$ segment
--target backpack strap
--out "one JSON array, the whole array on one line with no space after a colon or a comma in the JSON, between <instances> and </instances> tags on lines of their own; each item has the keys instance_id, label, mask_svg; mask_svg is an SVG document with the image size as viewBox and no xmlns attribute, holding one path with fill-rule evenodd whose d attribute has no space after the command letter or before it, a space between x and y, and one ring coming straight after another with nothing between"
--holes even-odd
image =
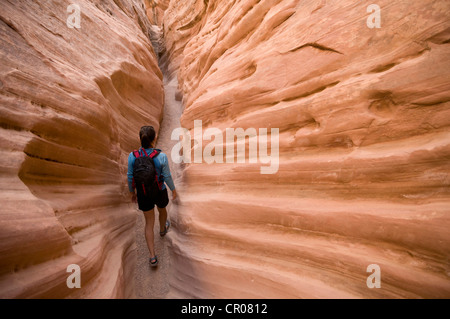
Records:
<instances>
[{"instance_id":1,"label":"backpack strap","mask_svg":"<svg viewBox=\"0 0 450 319\"><path fill-rule=\"evenodd\" d=\"M140 148L139 150L134 150L133 152L133 156L134 154L135 158L143 157L144 155L142 155L141 154L141 149L143 153L144 154L145 154L145 157L148 157L149 156L144 148ZM152 154L156 151L157 150L155 150ZM154 155L153 157L150 155L153 159Z\"/></svg>"},{"instance_id":2,"label":"backpack strap","mask_svg":"<svg viewBox=\"0 0 450 319\"><path fill-rule=\"evenodd\" d=\"M159 155L161 151L158 149L154 149L152 153L149 156L147 153L145 149L143 148L138 149L140 150L134 150L133 153L136 158L142 157L141 156L141 152L139 151L143 150L142 151L145 155L145 157L151 157L152 159Z\"/></svg>"},{"instance_id":3,"label":"backpack strap","mask_svg":"<svg viewBox=\"0 0 450 319\"><path fill-rule=\"evenodd\" d=\"M154 161L155 167L157 172L156 181L160 190L161 190L164 183L164 178L162 175L162 170L158 161ZM157 157L161 152L162 151L158 149L154 149L152 153L148 156L153 159ZM158 172L159 170L159 174Z\"/></svg>"},{"instance_id":4,"label":"backpack strap","mask_svg":"<svg viewBox=\"0 0 450 319\"><path fill-rule=\"evenodd\" d=\"M134 158L139 158L141 156L139 151L138 150L134 150L133 153L133 155L136 157Z\"/></svg>"},{"instance_id":5,"label":"backpack strap","mask_svg":"<svg viewBox=\"0 0 450 319\"><path fill-rule=\"evenodd\" d=\"M152 153L148 156L150 156L150 158L154 159L156 157L160 154L160 151L156 149L154 149Z\"/></svg>"},{"instance_id":6,"label":"backpack strap","mask_svg":"<svg viewBox=\"0 0 450 319\"><path fill-rule=\"evenodd\" d=\"M148 155L145 149L143 148L141 148L141 149L145 155L145 157L148 157Z\"/></svg>"}]
</instances>

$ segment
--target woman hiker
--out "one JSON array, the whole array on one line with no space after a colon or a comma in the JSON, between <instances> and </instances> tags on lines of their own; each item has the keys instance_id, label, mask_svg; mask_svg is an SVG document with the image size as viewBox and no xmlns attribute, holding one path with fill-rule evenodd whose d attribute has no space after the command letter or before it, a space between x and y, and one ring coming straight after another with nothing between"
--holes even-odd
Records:
<instances>
[{"instance_id":1,"label":"woman hiker","mask_svg":"<svg viewBox=\"0 0 450 319\"><path fill-rule=\"evenodd\" d=\"M154 229L155 215L154 206L158 206L160 227L160 237L165 236L170 226L166 208L169 202L167 189L164 183L169 187L172 192L172 200L175 200L177 196L174 183L171 176L168 160L166 154L154 148L156 132L152 126L143 126L140 130L139 135L141 143L141 148L130 153L128 159L128 170L127 175L131 201L135 203L137 201L139 209L143 211L146 223L145 230L145 236L150 254L150 262L151 266L156 266L158 262L154 246Z\"/></svg>"}]
</instances>

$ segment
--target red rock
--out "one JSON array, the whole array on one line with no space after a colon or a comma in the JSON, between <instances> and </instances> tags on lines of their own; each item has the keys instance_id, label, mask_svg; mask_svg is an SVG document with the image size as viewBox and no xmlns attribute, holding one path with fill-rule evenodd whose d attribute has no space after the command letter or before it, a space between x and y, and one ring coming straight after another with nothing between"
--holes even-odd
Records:
<instances>
[{"instance_id":1,"label":"red rock","mask_svg":"<svg viewBox=\"0 0 450 319\"><path fill-rule=\"evenodd\" d=\"M66 24L68 0L41 3L22 1L2 3L0 17L1 49L0 62L0 132L1 169L0 250L0 297L38 298L87 297L95 298L131 296L133 292L133 257L135 210L127 202L126 169L128 153L139 145L137 132L142 124L150 124L158 128L162 115L163 96L162 77L149 39L150 27L141 1L126 1L93 3L89 1L77 1L81 8L81 29L68 28ZM74 263L81 267L82 290L70 289L66 286L67 266Z\"/></svg>"},{"instance_id":2,"label":"red rock","mask_svg":"<svg viewBox=\"0 0 450 319\"><path fill-rule=\"evenodd\" d=\"M450 5L448 1L376 1L381 8L381 28L370 29L366 24L368 3L351 1L338 2L281 0L211 1L196 0L187 2L171 1L164 17L166 51L163 60L170 74L178 78L186 107L180 123L191 130L195 120L202 120L204 127L227 128L280 128L280 168L276 175L260 175L259 164L189 164L184 173L184 190L179 192L183 201L177 220L178 233L174 234L173 293L179 297L220 298L345 298L349 297L416 298L448 298L450 294L448 259L450 255L449 209L450 99L449 55ZM377 263L381 269L381 289L368 289L366 267Z\"/></svg>"}]
</instances>

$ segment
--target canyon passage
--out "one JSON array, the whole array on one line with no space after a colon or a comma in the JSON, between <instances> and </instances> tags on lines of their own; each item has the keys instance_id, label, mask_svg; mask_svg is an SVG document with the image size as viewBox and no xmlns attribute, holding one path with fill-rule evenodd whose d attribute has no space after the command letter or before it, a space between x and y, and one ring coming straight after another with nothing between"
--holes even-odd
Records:
<instances>
[{"instance_id":1,"label":"canyon passage","mask_svg":"<svg viewBox=\"0 0 450 319\"><path fill-rule=\"evenodd\" d=\"M114 0L44 1L2 0L0 7L0 298L431 298L450 298L450 175L450 3L446 0L353 1L297 0ZM157 269L149 268L142 213L129 199L126 176L128 154L139 147L139 127L151 124L157 132L157 146L168 155L169 164L179 197L167 207L172 226L165 237L154 236L159 262ZM249 131L278 132L276 148L268 134L266 163L255 149L255 133L226 142L226 131ZM194 131L199 120L207 137L222 136L223 140L199 140ZM180 132L187 136L185 149L179 141ZM67 285L67 280L80 275L76 285ZM190 153L192 162L178 160ZM262 168L274 169L268 174L262 174ZM234 154L225 152L232 145Z\"/></svg>"}]
</instances>

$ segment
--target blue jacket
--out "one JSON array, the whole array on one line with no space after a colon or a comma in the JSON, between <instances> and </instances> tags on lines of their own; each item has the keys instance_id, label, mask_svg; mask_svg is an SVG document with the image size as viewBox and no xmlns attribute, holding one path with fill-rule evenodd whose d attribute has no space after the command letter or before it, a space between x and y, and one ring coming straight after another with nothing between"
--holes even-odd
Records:
<instances>
[{"instance_id":1,"label":"blue jacket","mask_svg":"<svg viewBox=\"0 0 450 319\"><path fill-rule=\"evenodd\" d=\"M158 177L163 177L162 189L166 189L164 182L166 183L169 188L173 191L175 187L173 180L171 176L167 155L161 152L159 155L154 158L154 162ZM133 152L130 152L128 159L128 169L127 174L129 191L134 193L133 176L133 171L135 159ZM149 156L153 152L154 148L149 148L145 150ZM142 151L142 148L139 149L140 154L145 156ZM162 150L156 149L160 152Z\"/></svg>"}]
</instances>

